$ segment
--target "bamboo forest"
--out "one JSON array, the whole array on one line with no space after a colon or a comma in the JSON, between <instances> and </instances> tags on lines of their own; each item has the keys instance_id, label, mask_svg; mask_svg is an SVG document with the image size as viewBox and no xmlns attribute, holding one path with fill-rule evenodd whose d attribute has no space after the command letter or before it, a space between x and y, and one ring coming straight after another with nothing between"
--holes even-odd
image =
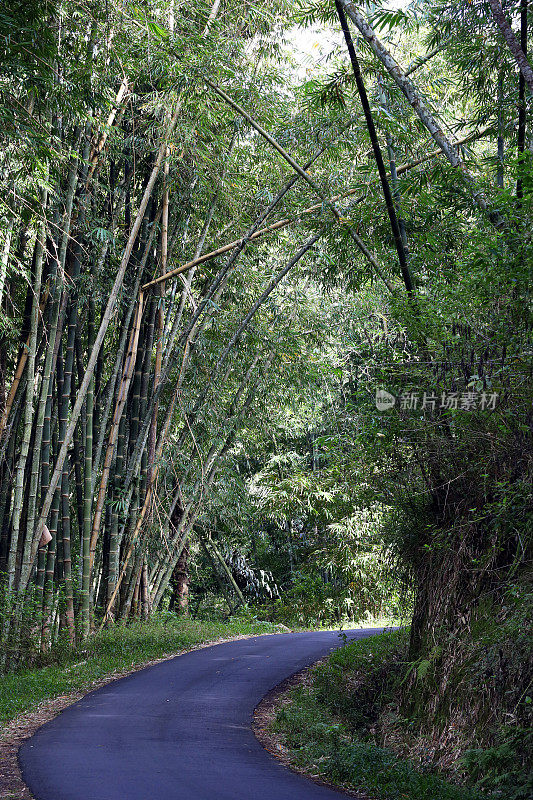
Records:
<instances>
[{"instance_id":1,"label":"bamboo forest","mask_svg":"<svg viewBox=\"0 0 533 800\"><path fill-rule=\"evenodd\" d=\"M526 0L48 0L3 0L0 4L0 519L0 797L65 800L328 800L347 792L366 800L526 800L533 796L532 517L533 5ZM297 676L262 713L260 699L296 672Z\"/></svg>"}]
</instances>

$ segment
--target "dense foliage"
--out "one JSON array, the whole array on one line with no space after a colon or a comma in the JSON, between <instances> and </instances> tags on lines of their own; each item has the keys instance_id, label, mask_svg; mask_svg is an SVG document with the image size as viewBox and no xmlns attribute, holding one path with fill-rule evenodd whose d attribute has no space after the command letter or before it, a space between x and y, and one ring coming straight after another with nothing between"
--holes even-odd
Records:
<instances>
[{"instance_id":1,"label":"dense foliage","mask_svg":"<svg viewBox=\"0 0 533 800\"><path fill-rule=\"evenodd\" d=\"M514 642L531 609L531 288L532 242L531 9L521 2L417 0L398 8L321 0L193 3L142 1L117 5L91 0L38 3L21 0L1 8L0 151L0 540L2 668L13 669L56 646L76 646L101 626L170 609L203 616L250 606L257 616L291 624L332 624L413 613L409 660L429 665L424 683L412 671L402 686L402 709L436 730L456 711L449 678L486 658L485 690L471 716L478 728L495 709L478 747L499 747L495 732L504 716L514 731L529 726L532 706L525 643ZM502 647L479 641L500 625L506 630Z\"/></svg>"}]
</instances>

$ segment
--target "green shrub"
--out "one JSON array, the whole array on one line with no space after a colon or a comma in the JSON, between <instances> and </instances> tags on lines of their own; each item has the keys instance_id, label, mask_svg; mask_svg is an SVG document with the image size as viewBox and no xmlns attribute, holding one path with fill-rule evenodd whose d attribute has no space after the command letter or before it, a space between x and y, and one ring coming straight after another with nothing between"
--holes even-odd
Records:
<instances>
[{"instance_id":1,"label":"green shrub","mask_svg":"<svg viewBox=\"0 0 533 800\"><path fill-rule=\"evenodd\" d=\"M401 760L391 751L359 737L350 726L345 725L332 715L328 707L321 702L314 691L301 688L293 692L290 704L281 708L273 725L274 730L282 733L285 745L289 748L295 765L327 781L351 787L381 800L478 800L481 796L476 790L451 785L437 775L418 768L410 762Z\"/></svg>"},{"instance_id":2,"label":"green shrub","mask_svg":"<svg viewBox=\"0 0 533 800\"><path fill-rule=\"evenodd\" d=\"M337 650L324 662L311 670L311 684L294 690L290 695L290 702L278 711L272 728L281 735L295 765L327 781L347 786L366 793L380 800L477 800L482 796L477 789L453 785L440 776L409 761L400 759L395 753L373 741L371 729L381 711L392 699L405 672L408 635L407 630L398 630L355 641Z\"/></svg>"},{"instance_id":3,"label":"green shrub","mask_svg":"<svg viewBox=\"0 0 533 800\"><path fill-rule=\"evenodd\" d=\"M382 706L391 701L396 684L403 674L408 644L408 633L404 628L355 641L334 652L329 659L317 667L314 676L314 685L317 697L331 713L338 715L353 728L365 729L375 722ZM365 682L360 681L359 676L362 672L365 676Z\"/></svg>"}]
</instances>

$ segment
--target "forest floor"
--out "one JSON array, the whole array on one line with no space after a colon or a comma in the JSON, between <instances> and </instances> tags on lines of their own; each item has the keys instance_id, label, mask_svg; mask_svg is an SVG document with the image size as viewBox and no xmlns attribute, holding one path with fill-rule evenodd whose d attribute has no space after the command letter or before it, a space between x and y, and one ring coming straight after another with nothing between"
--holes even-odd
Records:
<instances>
[{"instance_id":1,"label":"forest floor","mask_svg":"<svg viewBox=\"0 0 533 800\"><path fill-rule=\"evenodd\" d=\"M262 635L284 632L286 626L235 618L225 621L200 621L167 616L125 626L116 626L94 635L79 649L58 648L49 656L50 662L0 676L0 800L25 800L32 797L22 781L17 760L17 752L22 743L41 726L89 692L127 675L180 654L222 642Z\"/></svg>"}]
</instances>

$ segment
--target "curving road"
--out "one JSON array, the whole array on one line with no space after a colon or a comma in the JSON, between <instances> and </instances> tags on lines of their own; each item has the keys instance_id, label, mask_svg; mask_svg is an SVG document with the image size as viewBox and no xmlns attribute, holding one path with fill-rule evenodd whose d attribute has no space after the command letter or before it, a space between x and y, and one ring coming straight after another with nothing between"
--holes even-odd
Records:
<instances>
[{"instance_id":1,"label":"curving road","mask_svg":"<svg viewBox=\"0 0 533 800\"><path fill-rule=\"evenodd\" d=\"M326 655L341 644L338 633L325 631L263 636L230 642L187 653L119 680L90 694L42 727L21 747L19 758L25 780L37 800L339 800L339 792L315 784L285 768L263 749L250 730L254 709L266 693L285 678ZM377 633L382 629L346 631L349 639L360 638Z\"/></svg>"}]
</instances>

